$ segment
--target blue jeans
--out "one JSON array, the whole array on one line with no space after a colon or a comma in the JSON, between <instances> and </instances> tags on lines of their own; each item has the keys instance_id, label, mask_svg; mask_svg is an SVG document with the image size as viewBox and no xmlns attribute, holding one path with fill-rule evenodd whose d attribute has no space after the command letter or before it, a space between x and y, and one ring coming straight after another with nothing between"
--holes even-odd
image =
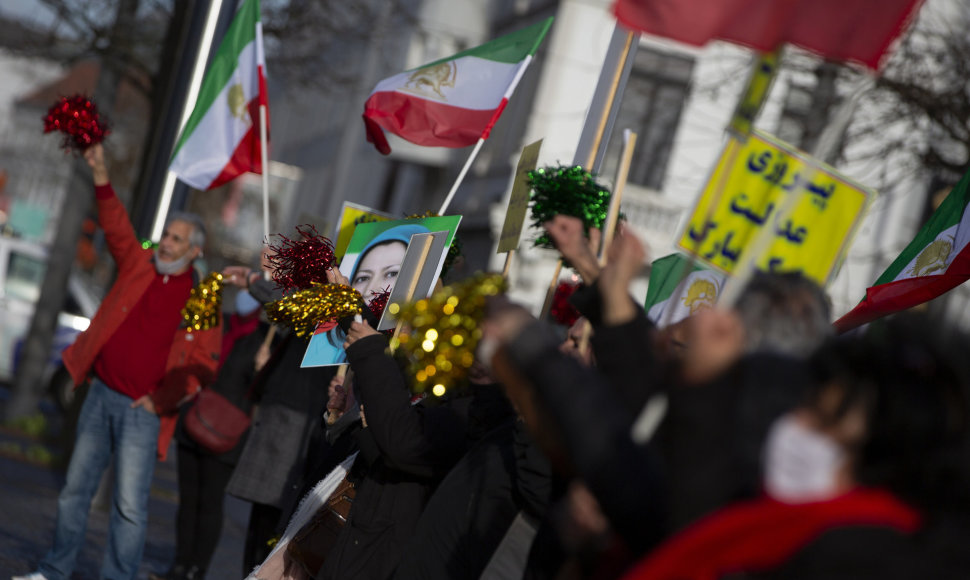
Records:
<instances>
[{"instance_id":1,"label":"blue jeans","mask_svg":"<svg viewBox=\"0 0 970 580\"><path fill-rule=\"evenodd\" d=\"M107 547L102 564L101 578L107 580L134 579L142 557L147 527L149 491L156 460L156 449L160 423L158 416L141 407L131 408L132 398L111 389L98 379L94 378L80 413L75 446L68 469L66 484L59 496L55 536L53 546L43 559L38 569L48 580L67 580L73 571L78 553L84 543L88 513L102 475L113 455L115 476Z\"/></svg>"}]
</instances>

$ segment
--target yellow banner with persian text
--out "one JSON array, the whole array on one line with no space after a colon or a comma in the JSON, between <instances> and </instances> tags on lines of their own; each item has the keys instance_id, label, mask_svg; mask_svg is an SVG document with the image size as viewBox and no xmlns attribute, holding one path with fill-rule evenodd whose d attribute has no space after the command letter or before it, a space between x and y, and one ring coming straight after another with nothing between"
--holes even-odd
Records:
<instances>
[{"instance_id":1,"label":"yellow banner with persian text","mask_svg":"<svg viewBox=\"0 0 970 580\"><path fill-rule=\"evenodd\" d=\"M824 286L834 275L858 225L875 192L840 175L831 167L821 164L811 165L807 155L761 132L754 131L746 143L730 138L677 244L684 251L696 253L700 260L723 272L732 273L742 253L763 227L773 228L775 236L767 251L755 261L758 268L767 271L800 271ZM799 196L790 215L777 215L775 209L780 207L785 196Z\"/></svg>"}]
</instances>

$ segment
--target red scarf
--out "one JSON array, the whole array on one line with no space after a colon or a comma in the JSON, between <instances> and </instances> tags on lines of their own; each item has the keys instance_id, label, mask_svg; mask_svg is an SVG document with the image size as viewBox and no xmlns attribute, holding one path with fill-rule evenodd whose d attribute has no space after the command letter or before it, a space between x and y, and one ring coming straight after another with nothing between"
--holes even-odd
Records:
<instances>
[{"instance_id":1,"label":"red scarf","mask_svg":"<svg viewBox=\"0 0 970 580\"><path fill-rule=\"evenodd\" d=\"M728 507L700 520L663 544L625 575L624 580L714 580L728 574L770 570L779 566L828 529L846 526L883 526L911 534L919 528L920 518L918 513L886 491L875 489L857 489L840 497L820 502L792 505L765 498Z\"/></svg>"}]
</instances>

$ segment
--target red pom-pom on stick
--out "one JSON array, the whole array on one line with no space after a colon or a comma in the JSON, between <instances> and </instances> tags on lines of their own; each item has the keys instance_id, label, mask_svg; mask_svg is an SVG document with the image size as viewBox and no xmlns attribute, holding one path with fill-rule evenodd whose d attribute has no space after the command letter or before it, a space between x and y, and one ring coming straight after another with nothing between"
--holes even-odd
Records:
<instances>
[{"instance_id":1,"label":"red pom-pom on stick","mask_svg":"<svg viewBox=\"0 0 970 580\"><path fill-rule=\"evenodd\" d=\"M110 132L107 121L101 117L94 102L82 95L75 95L71 97L62 97L49 109L47 114L44 118L44 133L59 132L64 133L61 147L67 151L74 150L82 152L93 145L101 143Z\"/></svg>"},{"instance_id":2,"label":"red pom-pom on stick","mask_svg":"<svg viewBox=\"0 0 970 580\"><path fill-rule=\"evenodd\" d=\"M372 292L372 297L368 304L369 309L371 310L377 319L380 319L387 305L390 294L390 287L388 286L385 290L378 292Z\"/></svg>"},{"instance_id":3,"label":"red pom-pom on stick","mask_svg":"<svg viewBox=\"0 0 970 580\"><path fill-rule=\"evenodd\" d=\"M574 306L569 302L569 298L574 294L579 287L579 284L564 282L560 282L556 288L553 297L550 309L550 314L557 323L570 328L581 316Z\"/></svg>"},{"instance_id":4,"label":"red pom-pom on stick","mask_svg":"<svg viewBox=\"0 0 970 580\"><path fill-rule=\"evenodd\" d=\"M269 246L276 253L268 258L270 262L275 268L273 278L279 288L286 292L295 289L307 289L314 283L327 284L327 271L335 266L334 246L329 239L319 234L312 225L303 225L296 228L302 239L293 240L281 235L281 244Z\"/></svg>"}]
</instances>

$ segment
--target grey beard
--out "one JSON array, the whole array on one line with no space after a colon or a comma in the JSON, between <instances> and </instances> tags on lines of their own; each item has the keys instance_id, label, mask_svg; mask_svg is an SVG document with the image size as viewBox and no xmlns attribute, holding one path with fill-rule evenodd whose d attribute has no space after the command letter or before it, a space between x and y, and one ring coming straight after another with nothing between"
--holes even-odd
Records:
<instances>
[{"instance_id":1,"label":"grey beard","mask_svg":"<svg viewBox=\"0 0 970 580\"><path fill-rule=\"evenodd\" d=\"M191 262L191 258L187 255L172 261L166 261L162 260L156 255L154 259L155 268L158 273L164 275L172 275L182 270Z\"/></svg>"}]
</instances>

